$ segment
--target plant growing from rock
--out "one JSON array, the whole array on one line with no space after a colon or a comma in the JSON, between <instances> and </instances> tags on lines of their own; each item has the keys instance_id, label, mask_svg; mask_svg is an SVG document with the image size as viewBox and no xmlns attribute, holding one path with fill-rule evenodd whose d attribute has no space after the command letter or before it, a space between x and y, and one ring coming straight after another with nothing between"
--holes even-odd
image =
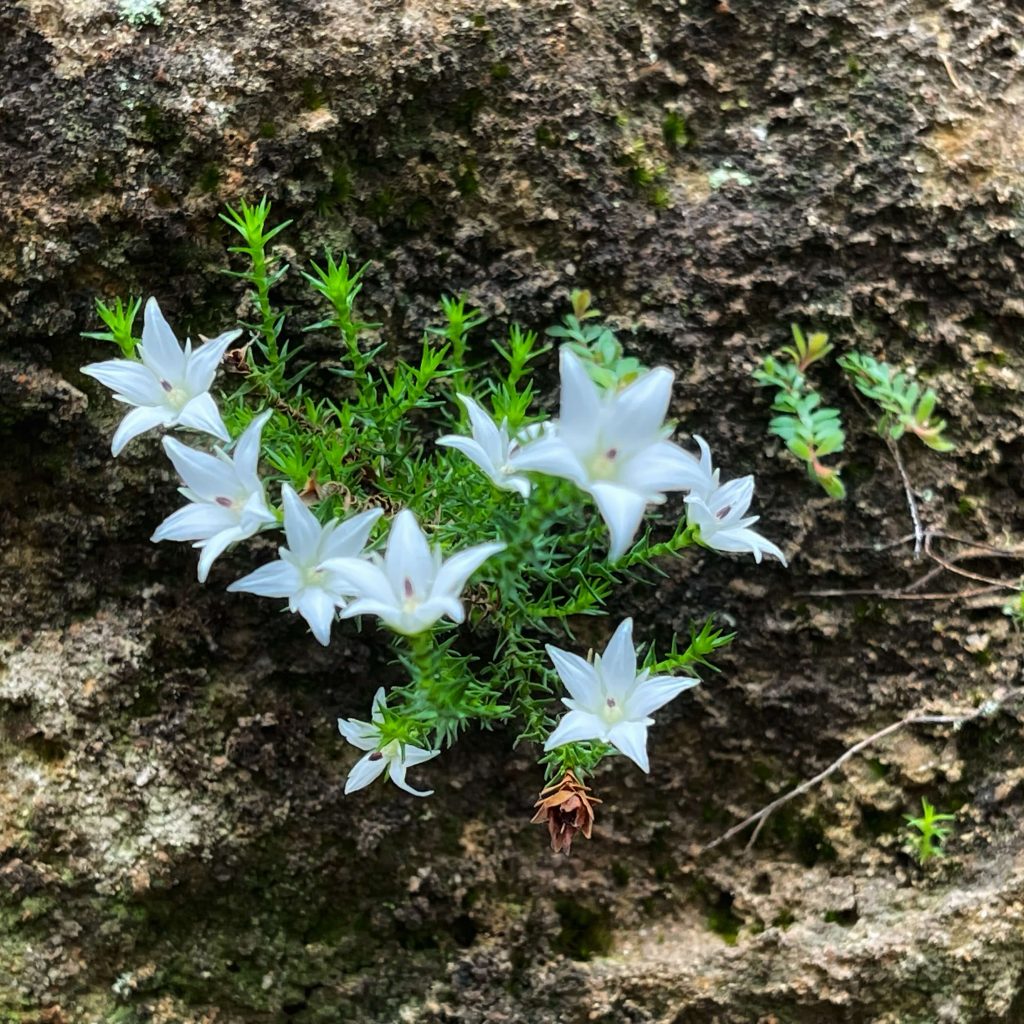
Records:
<instances>
[{"instance_id":1,"label":"plant growing from rock","mask_svg":"<svg viewBox=\"0 0 1024 1024\"><path fill-rule=\"evenodd\" d=\"M771 407L776 414L769 423L769 431L782 439L791 453L804 462L809 477L816 482L833 498L842 499L846 492L838 470L822 461L825 457L842 451L845 438L838 409L824 406L822 398L807 380L806 372L811 365L825 357L832 349L826 333L818 331L806 336L798 324L792 323L793 346L783 347L780 354L767 357L760 368L752 374L759 385L775 387L777 391Z\"/></svg>"},{"instance_id":2,"label":"plant growing from rock","mask_svg":"<svg viewBox=\"0 0 1024 1024\"><path fill-rule=\"evenodd\" d=\"M317 379L327 393L312 393L314 363L301 364L273 290L288 271L269 244L285 225L270 226L267 200L229 210L224 219L242 239L231 251L244 260L231 274L249 287L253 321L194 347L177 341L154 299L146 303L141 341L132 333L139 300L97 306L108 331L93 336L117 343L121 356L83 368L132 408L115 433L114 453L154 427L192 431L184 440L165 436L164 447L181 478L185 504L156 529L154 540L188 541L201 551L198 573L202 582L225 550L265 531L283 531L276 556L230 584L228 590L281 602L304 619L317 642L328 646L342 618L376 623L391 639L401 680L378 690L367 713L339 720L340 735L362 752L344 788L353 793L383 775L409 794L427 795L408 782L470 728L512 724L521 740L535 744L548 779L540 805L555 848L567 851L576 832L589 836L596 799L583 783L604 759L621 755L648 772L647 738L657 710L699 682L698 669L733 638L708 621L662 652L636 649L632 621L614 595L623 581L694 546L786 561L780 549L752 529L753 477L723 482L706 443L698 437L699 456L669 440L673 427L666 420L674 374L629 355L582 290L572 294L572 313L547 335L565 342L559 352L560 412L552 419L537 409L532 370L551 351L534 332L513 325L485 361L471 343L484 318L461 298L442 300L443 325L425 332L416 359L381 366L378 326L361 319L357 303L366 269L328 254L302 275L327 309L306 331L331 332L336 351ZM616 627L602 654L588 656L572 634L581 617L611 614ZM655 516L673 491L685 495L679 520ZM228 371L216 390L213 378L221 365Z\"/></svg>"},{"instance_id":3,"label":"plant growing from rock","mask_svg":"<svg viewBox=\"0 0 1024 1024\"><path fill-rule=\"evenodd\" d=\"M796 323L792 324L793 345L784 347L780 353L768 357L752 375L759 385L778 389L771 408L775 413L768 430L784 440L788 449L805 463L809 475L833 498L845 498L845 488L836 469L821 462L824 457L842 451L845 440L839 409L825 406L821 395L807 382L806 370L833 350L827 333L819 331L806 335ZM933 416L937 397L933 389L924 389L902 372L865 354L852 352L837 359L859 393L873 401L882 411L875 428L890 447L904 486L916 536L916 549L919 553L924 535L913 494L897 443L908 432L936 451L949 452L956 446L942 435L947 423Z\"/></svg>"},{"instance_id":4,"label":"plant growing from rock","mask_svg":"<svg viewBox=\"0 0 1024 1024\"><path fill-rule=\"evenodd\" d=\"M878 433L896 442L906 433L913 434L934 451L947 452L955 450L955 445L942 435L946 422L933 416L937 396L931 388L923 388L904 373L870 356L854 352L840 357L838 363L847 373L860 393L873 401L883 412L876 426Z\"/></svg>"},{"instance_id":5,"label":"plant growing from rock","mask_svg":"<svg viewBox=\"0 0 1024 1024\"><path fill-rule=\"evenodd\" d=\"M909 842L915 857L919 864L923 865L934 858L945 857L942 846L951 829L939 825L939 822L955 821L955 814L936 812L935 808L926 798L922 798L922 813L920 817L904 815L910 835Z\"/></svg>"}]
</instances>

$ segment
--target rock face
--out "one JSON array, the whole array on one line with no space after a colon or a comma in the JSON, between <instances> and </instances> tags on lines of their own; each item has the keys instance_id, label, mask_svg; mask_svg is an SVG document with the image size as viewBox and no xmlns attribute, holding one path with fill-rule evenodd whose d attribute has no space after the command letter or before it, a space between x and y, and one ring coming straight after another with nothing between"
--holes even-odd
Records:
<instances>
[{"instance_id":1,"label":"rock face","mask_svg":"<svg viewBox=\"0 0 1024 1024\"><path fill-rule=\"evenodd\" d=\"M905 731L773 817L751 853L734 844L701 856L700 846L865 735L915 708L969 707L1018 680L1022 645L1001 607L1009 595L945 570L918 588L924 599L879 599L940 566L911 559L903 489L885 448L834 368L822 380L848 418L847 502L830 503L766 435L768 407L748 373L798 319L893 362L912 362L938 392L959 449L952 457L903 446L927 527L1010 549L1021 524L1021 260L1024 153L1023 16L1000 0L644 0L387 0L208 0L15 0L0 7L0 581L0 1022L664 1022L1024 1022L1024 863L1021 725L1013 709L959 730ZM698 554L668 566L656 594L639 586L622 601L652 639L718 611L741 632L719 674L658 720L649 778L618 762L592 780L602 802L594 840L555 860L528 819L542 776L511 735L471 736L434 765L437 796L422 803L382 787L345 799L340 785L353 757L335 734L336 715L362 714L376 685L395 676L377 633L347 630L324 652L293 617L223 590L243 552L199 588L190 552L146 541L174 502L173 481L151 437L109 459L114 404L76 369L98 350L82 339L96 295L157 294L174 325L213 334L244 313L225 267L222 203L266 193L294 224L281 238L287 258L301 264L327 244L372 260L365 305L395 351L416 341L440 293L465 292L491 315L541 328L555 321L573 284L589 286L643 355L678 369L674 415L710 440L731 472L756 472L763 529L793 557L790 570ZM923 871L905 853L902 817L924 797L959 814L947 859ZM319 317L296 272L282 286L297 325ZM1016 578L1020 562L1000 556L959 564L980 576ZM846 598L807 596L820 589L862 591Z\"/></svg>"}]
</instances>

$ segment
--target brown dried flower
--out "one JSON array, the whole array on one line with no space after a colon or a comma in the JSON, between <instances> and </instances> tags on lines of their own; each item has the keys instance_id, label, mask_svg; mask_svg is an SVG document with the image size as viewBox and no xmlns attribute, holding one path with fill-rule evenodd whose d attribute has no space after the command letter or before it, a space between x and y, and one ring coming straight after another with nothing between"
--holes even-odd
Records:
<instances>
[{"instance_id":1,"label":"brown dried flower","mask_svg":"<svg viewBox=\"0 0 1024 1024\"><path fill-rule=\"evenodd\" d=\"M582 832L585 838L590 839L594 820L594 805L602 802L591 795L589 789L580 782L570 770L560 780L546 787L541 791L540 798L535 805L538 809L531 823L547 823L553 852L569 854L572 842L577 832Z\"/></svg>"},{"instance_id":2,"label":"brown dried flower","mask_svg":"<svg viewBox=\"0 0 1024 1024\"><path fill-rule=\"evenodd\" d=\"M231 349L224 354L223 361L228 372L247 374L251 371L248 361L248 355L251 345L251 341L238 348Z\"/></svg>"},{"instance_id":3,"label":"brown dried flower","mask_svg":"<svg viewBox=\"0 0 1024 1024\"><path fill-rule=\"evenodd\" d=\"M318 482L314 471L310 473L304 485L297 493L302 502L308 507L317 503L323 499L325 495L325 488Z\"/></svg>"}]
</instances>

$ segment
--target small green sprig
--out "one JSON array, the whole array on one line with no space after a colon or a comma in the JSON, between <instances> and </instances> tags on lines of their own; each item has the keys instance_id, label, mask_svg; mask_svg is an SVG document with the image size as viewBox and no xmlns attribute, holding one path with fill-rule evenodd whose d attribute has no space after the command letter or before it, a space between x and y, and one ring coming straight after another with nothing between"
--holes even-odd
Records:
<instances>
[{"instance_id":1,"label":"small green sprig","mask_svg":"<svg viewBox=\"0 0 1024 1024\"><path fill-rule=\"evenodd\" d=\"M623 347L612 330L607 325L586 322L601 317L600 311L591 306L592 296L588 290L573 290L570 295L573 312L564 316L562 325L549 328L546 333L550 337L566 340L568 348L582 358L592 379L603 387L614 389L629 383L640 375L644 367L638 358L625 356Z\"/></svg>"},{"instance_id":2,"label":"small green sprig","mask_svg":"<svg viewBox=\"0 0 1024 1024\"><path fill-rule=\"evenodd\" d=\"M465 367L465 361L467 338L470 332L484 323L488 318L480 310L466 308L467 297L463 295L458 298L443 296L440 301L440 307L447 321L445 326L427 328L428 334L445 338L450 346L452 362L460 376Z\"/></svg>"},{"instance_id":3,"label":"small green sprig","mask_svg":"<svg viewBox=\"0 0 1024 1024\"><path fill-rule=\"evenodd\" d=\"M117 345L125 359L135 359L137 346L141 339L134 336L134 322L142 304L142 298L129 297L126 302L117 296L110 305L97 298L95 305L97 315L109 329L104 332L83 332L82 337L97 340L111 342Z\"/></svg>"},{"instance_id":4,"label":"small green sprig","mask_svg":"<svg viewBox=\"0 0 1024 1024\"><path fill-rule=\"evenodd\" d=\"M938 824L940 822L955 820L955 814L945 813L936 813L934 807L926 798L922 798L922 816L904 815L910 835L909 841L918 863L923 865L933 858L945 857L942 845L951 830Z\"/></svg>"},{"instance_id":5,"label":"small green sprig","mask_svg":"<svg viewBox=\"0 0 1024 1024\"><path fill-rule=\"evenodd\" d=\"M340 333L346 346L347 354L354 376L361 377L365 372L377 350L365 352L360 348L359 339L364 333L377 330L381 325L360 320L355 311L355 302L362 289L362 279L370 264L365 263L354 271L350 267L348 255L344 253L337 263L329 250L325 250L325 258L323 266L311 260L312 273L302 272L303 278L332 306L332 315L309 326L304 330L313 331L334 328Z\"/></svg>"},{"instance_id":6,"label":"small green sprig","mask_svg":"<svg viewBox=\"0 0 1024 1024\"><path fill-rule=\"evenodd\" d=\"M224 270L227 275L250 283L260 319L259 323L244 325L259 334L257 343L272 372L268 381L275 390L280 390L283 384L284 367L289 355L287 347L281 348L279 342L285 319L285 313L275 309L270 302L270 290L280 282L289 269L288 264L278 262L275 256L267 251L268 243L293 222L286 220L267 230L267 223L271 210L271 204L265 195L258 204L250 204L242 199L237 210L228 205L226 213L220 214L220 219L241 236L243 244L228 248L230 252L242 254L248 258L249 268L240 272Z\"/></svg>"},{"instance_id":7,"label":"small green sprig","mask_svg":"<svg viewBox=\"0 0 1024 1024\"><path fill-rule=\"evenodd\" d=\"M699 630L691 626L690 639L685 649L679 650L676 636L673 637L672 646L663 659L658 657L653 643L648 651L643 666L653 675L662 675L673 674L685 669L695 670L698 665L716 673L720 670L709 659L717 651L730 645L737 635L733 632L727 633L716 627L713 617L709 617Z\"/></svg>"},{"instance_id":8,"label":"small green sprig","mask_svg":"<svg viewBox=\"0 0 1024 1024\"><path fill-rule=\"evenodd\" d=\"M809 477L816 482L832 497L838 499L845 497L845 487L836 468L823 463L823 459L842 450L845 439L839 410L822 404L823 400L808 382L805 374L808 367L826 356L833 349L825 332L812 332L808 337L795 322L791 327L794 345L781 348L788 360L770 355L753 375L759 385L778 389L771 408L776 414L769 423L769 431L783 439L788 449L805 463Z\"/></svg>"},{"instance_id":9,"label":"small green sprig","mask_svg":"<svg viewBox=\"0 0 1024 1024\"><path fill-rule=\"evenodd\" d=\"M798 324L792 322L791 331L794 341L794 345L782 347L782 352L788 355L796 365L799 372L804 373L815 362L820 360L832 350L834 346L829 343L829 334L820 331L814 332L807 338Z\"/></svg>"},{"instance_id":10,"label":"small green sprig","mask_svg":"<svg viewBox=\"0 0 1024 1024\"><path fill-rule=\"evenodd\" d=\"M933 417L937 394L930 388L922 389L920 385L889 365L864 354L852 353L841 357L838 361L861 393L876 403L883 411L877 426L879 433L896 441L907 432L914 434L926 445L936 451L945 452L954 450L954 444L941 435L947 422Z\"/></svg>"},{"instance_id":11,"label":"small green sprig","mask_svg":"<svg viewBox=\"0 0 1024 1024\"><path fill-rule=\"evenodd\" d=\"M514 431L521 427L527 419L528 411L533 399L533 388L529 378L532 361L551 350L551 345L538 345L538 336L535 331L525 330L518 324L512 324L509 328L506 345L494 341L493 345L508 367L506 372L498 375L493 398L494 413L498 420L507 419L510 430Z\"/></svg>"}]
</instances>

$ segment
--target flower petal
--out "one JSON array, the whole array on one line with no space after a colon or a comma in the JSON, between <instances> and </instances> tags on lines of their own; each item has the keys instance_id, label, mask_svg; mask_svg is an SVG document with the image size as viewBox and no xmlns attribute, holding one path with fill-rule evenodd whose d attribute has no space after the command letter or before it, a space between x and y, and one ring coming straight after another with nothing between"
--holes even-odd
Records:
<instances>
[{"instance_id":1,"label":"flower petal","mask_svg":"<svg viewBox=\"0 0 1024 1024\"><path fill-rule=\"evenodd\" d=\"M231 439L214 400L209 393L203 393L191 399L184 407L178 415L176 421L177 425L210 434L225 442Z\"/></svg>"},{"instance_id":2,"label":"flower petal","mask_svg":"<svg viewBox=\"0 0 1024 1024\"><path fill-rule=\"evenodd\" d=\"M588 712L580 710L572 710L564 715L545 743L544 750L549 751L559 746L574 742L603 739L606 734L607 728L603 720Z\"/></svg>"},{"instance_id":3,"label":"flower petal","mask_svg":"<svg viewBox=\"0 0 1024 1024\"><path fill-rule=\"evenodd\" d=\"M163 446L175 469L188 488L207 501L213 502L219 497L226 497L233 500L240 486L237 476L230 462L185 445L173 437L164 437Z\"/></svg>"},{"instance_id":4,"label":"flower petal","mask_svg":"<svg viewBox=\"0 0 1024 1024\"><path fill-rule=\"evenodd\" d=\"M392 758L389 763L389 775L392 782L401 789L411 795L418 797L427 797L433 794L434 790L421 791L415 789L406 782L406 777L407 763Z\"/></svg>"},{"instance_id":5,"label":"flower petal","mask_svg":"<svg viewBox=\"0 0 1024 1024\"><path fill-rule=\"evenodd\" d=\"M447 596L459 597L469 577L491 556L505 550L506 544L498 542L491 542L474 546L454 554L444 562L438 572L430 593L430 598L439 598Z\"/></svg>"},{"instance_id":6,"label":"flower petal","mask_svg":"<svg viewBox=\"0 0 1024 1024\"><path fill-rule=\"evenodd\" d=\"M202 584L206 582L211 567L216 558L221 554L232 544L249 536L239 528L235 527L220 532L206 540L202 545L202 551L197 568L198 581Z\"/></svg>"},{"instance_id":7,"label":"flower petal","mask_svg":"<svg viewBox=\"0 0 1024 1024\"><path fill-rule=\"evenodd\" d=\"M388 760L382 756L374 757L375 751L367 754L356 763L351 770L347 778L344 790L346 795L366 787L380 776L388 766Z\"/></svg>"},{"instance_id":8,"label":"flower petal","mask_svg":"<svg viewBox=\"0 0 1024 1024\"><path fill-rule=\"evenodd\" d=\"M648 773L650 769L649 760L646 748L648 726L646 721L622 721L613 726L608 732L607 739L614 747L631 760L644 772Z\"/></svg>"},{"instance_id":9,"label":"flower petal","mask_svg":"<svg viewBox=\"0 0 1024 1024\"><path fill-rule=\"evenodd\" d=\"M383 602L367 598L358 598L344 605L339 615L343 620L363 615L373 615L379 618L387 625L396 631L410 635L423 630L418 628L407 632L403 627L405 618L393 602Z\"/></svg>"},{"instance_id":10,"label":"flower petal","mask_svg":"<svg viewBox=\"0 0 1024 1024\"><path fill-rule=\"evenodd\" d=\"M152 542L171 541L204 541L223 531L237 526L237 518L231 511L212 504L200 503L190 503L171 514L156 529L150 539Z\"/></svg>"},{"instance_id":11,"label":"flower petal","mask_svg":"<svg viewBox=\"0 0 1024 1024\"><path fill-rule=\"evenodd\" d=\"M744 477L732 480L716 488L707 498L707 505L714 514L717 522L723 528L736 525L737 521L744 517L751 503L754 490L754 479L752 474Z\"/></svg>"},{"instance_id":12,"label":"flower petal","mask_svg":"<svg viewBox=\"0 0 1024 1024\"><path fill-rule=\"evenodd\" d=\"M246 531L246 535L250 536L262 529L271 526L275 527L279 525L275 514L268 506L261 485L259 490L251 493L239 513L239 527Z\"/></svg>"},{"instance_id":13,"label":"flower petal","mask_svg":"<svg viewBox=\"0 0 1024 1024\"><path fill-rule=\"evenodd\" d=\"M166 398L166 393L153 373L139 362L122 359L113 359L101 362L89 364L81 368L82 373L92 377L112 390L118 399L137 406L161 406Z\"/></svg>"},{"instance_id":14,"label":"flower petal","mask_svg":"<svg viewBox=\"0 0 1024 1024\"><path fill-rule=\"evenodd\" d=\"M375 692L374 696L371 703L371 718L374 723L378 723L384 720L384 712L387 702L386 691L384 687L380 686Z\"/></svg>"},{"instance_id":15,"label":"flower petal","mask_svg":"<svg viewBox=\"0 0 1024 1024\"><path fill-rule=\"evenodd\" d=\"M428 750L415 746L407 745L404 752L403 761L407 767L417 765L425 762L437 757L442 752L439 750Z\"/></svg>"},{"instance_id":16,"label":"flower petal","mask_svg":"<svg viewBox=\"0 0 1024 1024\"><path fill-rule=\"evenodd\" d=\"M488 455L481 445L471 438L458 435L446 435L438 439L437 444L446 447L452 448L460 452L468 458L490 479L496 483L500 482L501 475L495 463Z\"/></svg>"},{"instance_id":17,"label":"flower petal","mask_svg":"<svg viewBox=\"0 0 1024 1024\"><path fill-rule=\"evenodd\" d=\"M318 554L321 559L329 559L347 557L355 558L362 552L373 526L384 515L380 508L372 508L351 517L338 524L322 542Z\"/></svg>"},{"instance_id":18,"label":"flower petal","mask_svg":"<svg viewBox=\"0 0 1024 1024\"><path fill-rule=\"evenodd\" d=\"M662 428L670 401L674 374L666 368L660 367L649 371L616 395L614 401L614 436L620 447L628 452L645 447L662 437Z\"/></svg>"},{"instance_id":19,"label":"flower petal","mask_svg":"<svg viewBox=\"0 0 1024 1024\"><path fill-rule=\"evenodd\" d=\"M426 539L413 513L408 509L403 509L392 522L385 555L385 570L395 596L402 595L409 585L421 599L429 592L435 576L435 561Z\"/></svg>"},{"instance_id":20,"label":"flower petal","mask_svg":"<svg viewBox=\"0 0 1024 1024\"><path fill-rule=\"evenodd\" d=\"M699 684L700 679L684 677L651 677L640 683L629 697L625 711L630 719L645 717L662 707L681 693Z\"/></svg>"},{"instance_id":21,"label":"flower petal","mask_svg":"<svg viewBox=\"0 0 1024 1024\"><path fill-rule=\"evenodd\" d=\"M610 540L608 558L613 562L622 556L629 547L640 525L647 503L646 496L613 484L601 482L592 485L589 489L609 530Z\"/></svg>"},{"instance_id":22,"label":"flower petal","mask_svg":"<svg viewBox=\"0 0 1024 1024\"><path fill-rule=\"evenodd\" d=\"M742 529L719 530L709 538L705 538L702 533L701 540L710 547L726 552L739 553L749 552L754 555L755 561L760 563L764 554L773 556L784 565L788 564L785 555L776 545L751 529L741 528Z\"/></svg>"},{"instance_id":23,"label":"flower petal","mask_svg":"<svg viewBox=\"0 0 1024 1024\"><path fill-rule=\"evenodd\" d=\"M187 356L185 382L186 390L191 394L207 391L212 385L219 365L229 345L241 335L241 329L235 329L224 333L213 339L205 342Z\"/></svg>"},{"instance_id":24,"label":"flower petal","mask_svg":"<svg viewBox=\"0 0 1024 1024\"><path fill-rule=\"evenodd\" d=\"M529 498L532 489L532 485L526 477L515 475L508 475L503 478L502 482L497 485L503 489L516 492L525 499Z\"/></svg>"},{"instance_id":25,"label":"flower petal","mask_svg":"<svg viewBox=\"0 0 1024 1024\"><path fill-rule=\"evenodd\" d=\"M240 479L249 490L257 490L256 484L262 489L258 476L258 464L261 451L261 438L263 429L273 414L273 410L266 410L251 421L239 438L232 454L234 464Z\"/></svg>"},{"instance_id":26,"label":"flower petal","mask_svg":"<svg viewBox=\"0 0 1024 1024\"><path fill-rule=\"evenodd\" d=\"M582 362L566 345L560 349L560 369L561 385L560 408L558 423L558 435L575 453L592 449L595 439L595 431L602 418L602 391L591 378Z\"/></svg>"},{"instance_id":27,"label":"flower petal","mask_svg":"<svg viewBox=\"0 0 1024 1024\"><path fill-rule=\"evenodd\" d=\"M458 398L466 409L469 415L473 438L492 462L496 469L506 460L508 453L508 441L507 434L503 442L502 433L489 414L476 402L468 396L459 394Z\"/></svg>"},{"instance_id":28,"label":"flower petal","mask_svg":"<svg viewBox=\"0 0 1024 1024\"><path fill-rule=\"evenodd\" d=\"M337 588L341 593L382 604L390 608L397 608L397 599L383 570L380 566L364 558L345 557L328 559L318 567L332 575L332 586Z\"/></svg>"},{"instance_id":29,"label":"flower petal","mask_svg":"<svg viewBox=\"0 0 1024 1024\"><path fill-rule=\"evenodd\" d=\"M285 482L281 489L284 513L284 525L288 549L299 563L312 565L316 560L323 529L316 517L305 505L291 486Z\"/></svg>"},{"instance_id":30,"label":"flower petal","mask_svg":"<svg viewBox=\"0 0 1024 1024\"><path fill-rule=\"evenodd\" d=\"M266 597L283 598L291 597L301 585L300 575L294 566L279 559L258 568L246 576L230 584L226 589L230 592L246 592Z\"/></svg>"},{"instance_id":31,"label":"flower petal","mask_svg":"<svg viewBox=\"0 0 1024 1024\"><path fill-rule=\"evenodd\" d=\"M547 644L545 649L555 668L561 681L572 698L585 708L597 709L600 705L602 697L598 680L593 666L578 655Z\"/></svg>"},{"instance_id":32,"label":"flower petal","mask_svg":"<svg viewBox=\"0 0 1024 1024\"><path fill-rule=\"evenodd\" d=\"M380 736L379 730L375 725L359 720L338 718L338 724L339 732L350 744L365 751L374 751L379 744Z\"/></svg>"},{"instance_id":33,"label":"flower petal","mask_svg":"<svg viewBox=\"0 0 1024 1024\"><path fill-rule=\"evenodd\" d=\"M132 439L155 427L169 425L174 419L174 413L165 407L157 407L150 406L133 408L123 419L114 433L111 446L112 454L116 457Z\"/></svg>"},{"instance_id":34,"label":"flower petal","mask_svg":"<svg viewBox=\"0 0 1024 1024\"><path fill-rule=\"evenodd\" d=\"M633 622L631 618L626 618L616 629L601 657L599 672L607 690L607 695L623 700L634 686L637 674L637 662L632 630Z\"/></svg>"},{"instance_id":35,"label":"flower petal","mask_svg":"<svg viewBox=\"0 0 1024 1024\"><path fill-rule=\"evenodd\" d=\"M517 471L533 471L560 478L567 479L581 486L586 483L588 476L585 468L571 447L556 434L542 437L525 445L510 458L509 465Z\"/></svg>"},{"instance_id":36,"label":"flower petal","mask_svg":"<svg viewBox=\"0 0 1024 1024\"><path fill-rule=\"evenodd\" d=\"M330 593L319 587L306 587L299 594L295 602L296 610L307 622L315 638L324 646L329 646L331 629L336 617L336 604Z\"/></svg>"},{"instance_id":37,"label":"flower petal","mask_svg":"<svg viewBox=\"0 0 1024 1024\"><path fill-rule=\"evenodd\" d=\"M695 457L670 441L660 441L641 451L624 463L617 482L633 490L648 494L654 494L665 491L686 490L704 496L714 489L715 484Z\"/></svg>"},{"instance_id":38,"label":"flower petal","mask_svg":"<svg viewBox=\"0 0 1024 1024\"><path fill-rule=\"evenodd\" d=\"M409 635L421 632L433 625L441 616L446 616L456 623L462 623L465 618L465 609L459 598L443 593L432 597L418 605L413 612L406 615L406 626L402 631Z\"/></svg>"},{"instance_id":39,"label":"flower petal","mask_svg":"<svg viewBox=\"0 0 1024 1024\"><path fill-rule=\"evenodd\" d=\"M138 349L139 354L144 363L160 379L170 382L173 386L178 387L185 382L186 356L172 330L163 315L155 298L151 297L145 305L142 342Z\"/></svg>"},{"instance_id":40,"label":"flower petal","mask_svg":"<svg viewBox=\"0 0 1024 1024\"><path fill-rule=\"evenodd\" d=\"M704 542L708 543L707 538L714 535L718 527L714 514L708 506L705 500L692 493L685 498L688 525L697 527Z\"/></svg>"}]
</instances>

